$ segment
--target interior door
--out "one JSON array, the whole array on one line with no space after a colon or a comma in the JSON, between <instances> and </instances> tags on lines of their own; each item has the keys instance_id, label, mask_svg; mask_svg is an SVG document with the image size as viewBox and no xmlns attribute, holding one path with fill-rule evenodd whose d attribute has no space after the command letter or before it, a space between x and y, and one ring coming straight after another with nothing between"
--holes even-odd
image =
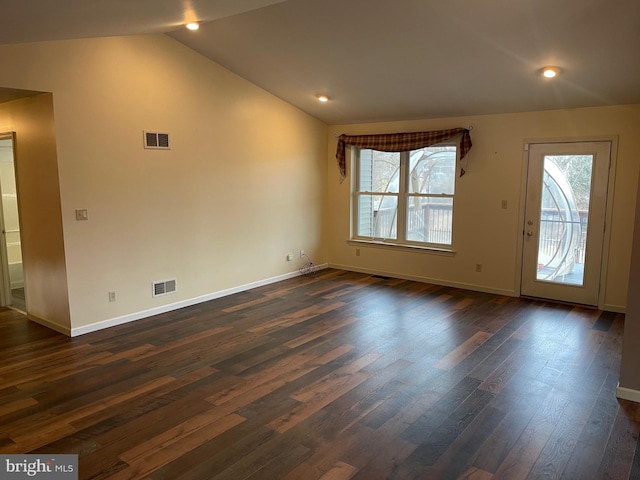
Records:
<instances>
[{"instance_id":1,"label":"interior door","mask_svg":"<svg viewBox=\"0 0 640 480\"><path fill-rule=\"evenodd\" d=\"M569 143L530 144L529 149L522 268L521 295L545 298L587 305L597 306L599 297L606 210L607 191L611 150L611 142L579 142Z\"/></svg>"}]
</instances>

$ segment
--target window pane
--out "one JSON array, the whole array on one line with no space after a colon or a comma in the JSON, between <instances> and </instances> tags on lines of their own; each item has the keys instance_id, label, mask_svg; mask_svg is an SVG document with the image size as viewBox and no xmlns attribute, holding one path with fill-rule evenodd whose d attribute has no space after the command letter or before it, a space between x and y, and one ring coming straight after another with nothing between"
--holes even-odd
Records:
<instances>
[{"instance_id":1,"label":"window pane","mask_svg":"<svg viewBox=\"0 0 640 480\"><path fill-rule=\"evenodd\" d=\"M453 198L442 198L410 196L407 201L407 240L434 244L451 245L452 233L452 217Z\"/></svg>"},{"instance_id":2,"label":"window pane","mask_svg":"<svg viewBox=\"0 0 640 480\"><path fill-rule=\"evenodd\" d=\"M444 194L453 195L455 186L456 164L456 146L442 146L438 147L428 147L410 152L410 166L408 190L409 193L437 194Z\"/></svg>"},{"instance_id":3,"label":"window pane","mask_svg":"<svg viewBox=\"0 0 640 480\"><path fill-rule=\"evenodd\" d=\"M398 201L397 196L392 196L370 195L363 194L358 196L358 206L357 235L363 237L390 239L397 239L397 209Z\"/></svg>"},{"instance_id":4,"label":"window pane","mask_svg":"<svg viewBox=\"0 0 640 480\"><path fill-rule=\"evenodd\" d=\"M571 155L553 156L545 155L539 236L537 280L578 285L584 285L584 267L593 163L594 155Z\"/></svg>"},{"instance_id":5,"label":"window pane","mask_svg":"<svg viewBox=\"0 0 640 480\"><path fill-rule=\"evenodd\" d=\"M360 192L398 193L399 189L399 181L400 153L394 152L383 152L367 149L360 150L359 187Z\"/></svg>"}]
</instances>

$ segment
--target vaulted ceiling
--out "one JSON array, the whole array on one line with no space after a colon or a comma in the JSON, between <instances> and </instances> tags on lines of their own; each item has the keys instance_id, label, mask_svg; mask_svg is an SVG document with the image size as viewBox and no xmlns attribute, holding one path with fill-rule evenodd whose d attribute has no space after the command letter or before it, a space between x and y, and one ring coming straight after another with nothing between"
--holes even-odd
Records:
<instances>
[{"instance_id":1,"label":"vaulted ceiling","mask_svg":"<svg viewBox=\"0 0 640 480\"><path fill-rule=\"evenodd\" d=\"M0 17L0 44L103 36L164 33L277 96L329 124L353 123L640 103L640 0L493 0L489 3L475 0L113 0L31 0L27 2L5 2ZM538 73L545 65L560 66L561 76L550 81ZM198 20L202 28L194 32L184 29L184 22ZM315 96L326 94L331 100L322 105Z\"/></svg>"}]
</instances>

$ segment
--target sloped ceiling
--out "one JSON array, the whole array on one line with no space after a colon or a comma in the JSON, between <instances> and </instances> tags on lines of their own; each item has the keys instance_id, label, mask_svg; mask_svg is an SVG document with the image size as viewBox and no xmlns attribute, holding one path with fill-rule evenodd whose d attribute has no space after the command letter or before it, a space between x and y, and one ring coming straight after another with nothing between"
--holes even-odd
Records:
<instances>
[{"instance_id":1,"label":"sloped ceiling","mask_svg":"<svg viewBox=\"0 0 640 480\"><path fill-rule=\"evenodd\" d=\"M88 37L150 33L165 33L255 84L329 124L350 123L526 111L606 105L640 103L640 1L634 0L497 0L482 2L475 0L426 1L422 0L203 0L199 1L155 0L32 0L8 3L0 17L0 43L8 43ZM540 77L539 70L546 65L560 66L563 74L551 81ZM201 20L201 29L193 33L181 27L189 20ZM321 105L315 97L326 93L332 101Z\"/></svg>"}]
</instances>

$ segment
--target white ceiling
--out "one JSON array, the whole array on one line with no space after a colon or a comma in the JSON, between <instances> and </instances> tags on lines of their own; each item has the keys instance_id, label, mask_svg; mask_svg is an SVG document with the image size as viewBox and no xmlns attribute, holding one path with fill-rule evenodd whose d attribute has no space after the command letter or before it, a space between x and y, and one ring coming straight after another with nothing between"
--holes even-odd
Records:
<instances>
[{"instance_id":1,"label":"white ceiling","mask_svg":"<svg viewBox=\"0 0 640 480\"><path fill-rule=\"evenodd\" d=\"M527 111L618 104L640 103L640 1L636 0L348 0L62 0L31 0L23 2L5 2L0 17L0 44L87 37L150 33L165 33L288 102L330 124L364 122ZM542 78L536 72L545 65L561 66L563 74L553 82ZM203 22L198 32L189 32L180 25L193 18ZM314 97L322 92L333 100L322 105Z\"/></svg>"}]
</instances>

